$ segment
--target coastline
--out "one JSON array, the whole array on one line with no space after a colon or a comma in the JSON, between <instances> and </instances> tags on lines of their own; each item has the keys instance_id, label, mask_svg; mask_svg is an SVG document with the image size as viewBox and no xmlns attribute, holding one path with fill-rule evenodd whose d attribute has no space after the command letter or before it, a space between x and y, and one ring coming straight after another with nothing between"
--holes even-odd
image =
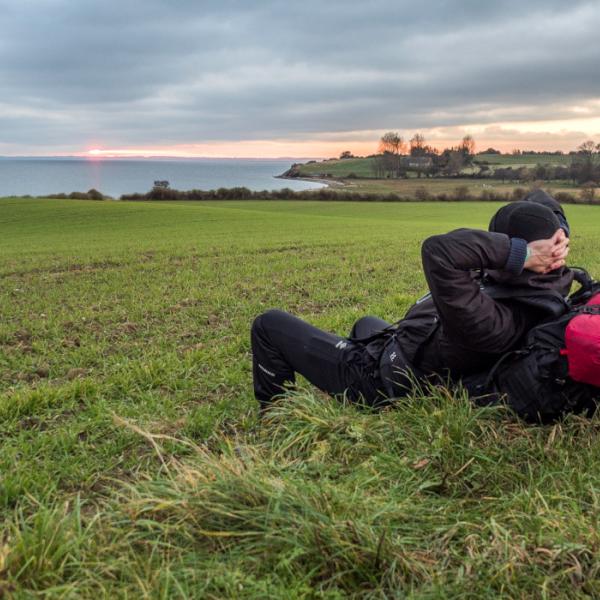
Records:
<instances>
[{"instance_id":1,"label":"coastline","mask_svg":"<svg viewBox=\"0 0 600 600\"><path fill-rule=\"evenodd\" d=\"M290 167L291 160L246 160L238 159L216 160L173 160L87 159L45 159L41 158L21 159L3 158L0 162L0 196L46 196L52 193L62 192L68 194L74 190L82 192L94 189L113 197L136 192L145 192L151 190L154 181L169 181L172 188L185 190L200 189L206 190L224 188L244 187L256 191L273 191L286 185L295 191L324 188L326 184L307 181L290 181L286 184L273 178Z\"/></svg>"},{"instance_id":2,"label":"coastline","mask_svg":"<svg viewBox=\"0 0 600 600\"><path fill-rule=\"evenodd\" d=\"M314 182L323 184L326 188L341 187L346 187L345 183L337 179L330 179L307 177L294 177L283 174L274 176L274 178L295 181L302 181L316 183Z\"/></svg>"}]
</instances>

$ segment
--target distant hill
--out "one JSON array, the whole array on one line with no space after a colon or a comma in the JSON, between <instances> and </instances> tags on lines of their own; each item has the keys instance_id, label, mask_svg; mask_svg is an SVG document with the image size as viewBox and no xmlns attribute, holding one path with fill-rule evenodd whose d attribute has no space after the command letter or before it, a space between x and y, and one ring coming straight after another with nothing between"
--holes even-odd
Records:
<instances>
[{"instance_id":1,"label":"distant hill","mask_svg":"<svg viewBox=\"0 0 600 600\"><path fill-rule=\"evenodd\" d=\"M327 177L342 178L354 175L358 177L365 178L375 177L373 169L373 158L350 158L348 159L330 159L322 161L312 161L305 163L296 163L286 174L291 176L325 178Z\"/></svg>"},{"instance_id":2,"label":"distant hill","mask_svg":"<svg viewBox=\"0 0 600 600\"><path fill-rule=\"evenodd\" d=\"M310 161L306 163L298 163L285 173L286 176L297 177L324 178L377 178L374 166L374 157L361 158L331 159L320 161ZM488 165L492 170L496 167L531 167L541 164L548 166L568 165L572 159L570 155L558 155L550 153L544 154L535 154L528 153L519 155L511 154L479 154L474 157L474 166ZM468 167L464 170L465 174L473 172L473 167Z\"/></svg>"}]
</instances>

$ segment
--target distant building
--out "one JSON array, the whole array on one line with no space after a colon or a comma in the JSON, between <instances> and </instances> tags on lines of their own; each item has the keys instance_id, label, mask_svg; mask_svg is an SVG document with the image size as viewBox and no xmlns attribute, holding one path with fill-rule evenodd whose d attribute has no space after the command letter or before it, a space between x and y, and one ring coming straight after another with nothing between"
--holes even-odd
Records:
<instances>
[{"instance_id":1,"label":"distant building","mask_svg":"<svg viewBox=\"0 0 600 600\"><path fill-rule=\"evenodd\" d=\"M433 162L432 158L428 156L418 156L416 157L410 156L402 158L403 166L412 169L424 169L428 168L432 166Z\"/></svg>"}]
</instances>

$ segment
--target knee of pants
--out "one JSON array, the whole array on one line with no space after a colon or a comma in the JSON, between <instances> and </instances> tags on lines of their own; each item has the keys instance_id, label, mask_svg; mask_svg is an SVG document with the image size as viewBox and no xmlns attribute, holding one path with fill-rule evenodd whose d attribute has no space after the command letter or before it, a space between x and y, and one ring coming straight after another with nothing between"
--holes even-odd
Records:
<instances>
[{"instance_id":1,"label":"knee of pants","mask_svg":"<svg viewBox=\"0 0 600 600\"><path fill-rule=\"evenodd\" d=\"M361 317L354 323L353 328L354 329L358 328L359 327L366 322L367 322L373 319L374 317L370 315L366 315Z\"/></svg>"},{"instance_id":2,"label":"knee of pants","mask_svg":"<svg viewBox=\"0 0 600 600\"><path fill-rule=\"evenodd\" d=\"M266 325L268 328L269 322L273 321L275 317L281 315L283 311L276 309L270 309L258 315L254 320L251 327L251 334L254 335L260 330L264 330Z\"/></svg>"},{"instance_id":3,"label":"knee of pants","mask_svg":"<svg viewBox=\"0 0 600 600\"><path fill-rule=\"evenodd\" d=\"M350 333L350 337L363 337L367 335L367 329L370 334L373 328L370 324L370 322L377 318L370 315L366 315L358 319L354 324Z\"/></svg>"}]
</instances>

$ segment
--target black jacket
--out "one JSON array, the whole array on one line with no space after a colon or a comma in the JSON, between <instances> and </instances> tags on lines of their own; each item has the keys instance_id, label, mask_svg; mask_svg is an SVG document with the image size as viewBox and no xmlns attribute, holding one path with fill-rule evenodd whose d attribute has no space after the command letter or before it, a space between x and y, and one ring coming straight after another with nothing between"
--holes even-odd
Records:
<instances>
[{"instance_id":1,"label":"black jacket","mask_svg":"<svg viewBox=\"0 0 600 600\"><path fill-rule=\"evenodd\" d=\"M419 375L437 374L455 379L489 369L502 354L519 346L527 332L547 316L545 312L512 299L496 300L483 290L474 272L485 273L490 280L506 286L513 286L534 291L553 290L563 296L568 295L574 275L566 266L543 276L527 270L517 275L506 272L507 265L514 265L514 242L505 234L468 229L459 229L446 234L430 237L422 244L422 263L430 294L410 309L383 351L381 359L381 371L385 381L386 370L402 368L403 361Z\"/></svg>"}]
</instances>

